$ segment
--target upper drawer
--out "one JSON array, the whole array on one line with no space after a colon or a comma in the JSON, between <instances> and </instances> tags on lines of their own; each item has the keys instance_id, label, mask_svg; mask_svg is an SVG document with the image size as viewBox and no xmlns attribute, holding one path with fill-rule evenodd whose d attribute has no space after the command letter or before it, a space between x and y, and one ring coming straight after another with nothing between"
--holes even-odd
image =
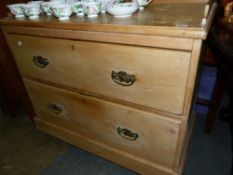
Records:
<instances>
[{"instance_id":1,"label":"upper drawer","mask_svg":"<svg viewBox=\"0 0 233 175\"><path fill-rule=\"evenodd\" d=\"M120 100L178 114L182 114L188 74L191 54L188 52L151 48L102 43L45 38L28 36L12 35L7 35L7 39L22 75L41 79L98 94ZM46 58L47 63L40 59L38 61L38 56Z\"/></svg>"}]
</instances>

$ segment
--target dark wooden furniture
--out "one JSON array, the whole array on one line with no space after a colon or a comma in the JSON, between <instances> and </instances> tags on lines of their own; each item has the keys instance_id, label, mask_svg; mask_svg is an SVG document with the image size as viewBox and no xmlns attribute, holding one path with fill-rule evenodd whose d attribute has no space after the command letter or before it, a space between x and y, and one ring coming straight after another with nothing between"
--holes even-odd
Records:
<instances>
[{"instance_id":1,"label":"dark wooden furniture","mask_svg":"<svg viewBox=\"0 0 233 175\"><path fill-rule=\"evenodd\" d=\"M217 54L215 49L213 47L213 31L212 29L207 39L207 43L208 47L206 53L204 57L204 63L208 65L216 66L217 70L217 75L216 80L211 99L209 101L207 100L198 100L198 103L204 105L208 106L209 110L207 115L207 119L205 125L205 133L211 133L213 125L219 109L222 97L224 90L224 83L223 76L221 68L221 65L219 61L221 57ZM214 27L219 25L219 18L223 17L223 13L225 5L230 1L228 0L219 0L219 5L218 10L216 14L216 18L213 24Z\"/></svg>"},{"instance_id":2,"label":"dark wooden furniture","mask_svg":"<svg viewBox=\"0 0 233 175\"><path fill-rule=\"evenodd\" d=\"M222 86L229 96L230 97L230 101L228 107L228 115L227 113L229 123L230 125L231 137L233 134L233 68L232 70L233 64L233 25L226 22L225 19L220 19L217 23L215 27L211 29L210 36L210 47L216 56L218 64L219 64L222 77L221 81L222 85ZM233 150L233 145L232 148Z\"/></svg>"},{"instance_id":3,"label":"dark wooden furniture","mask_svg":"<svg viewBox=\"0 0 233 175\"><path fill-rule=\"evenodd\" d=\"M34 112L30 101L18 72L15 64L12 58L12 56L6 43L3 35L1 31L0 33L0 91L1 95L3 98L3 105L5 110L8 114L12 116L16 116L17 114L17 106L20 102L22 104L26 111L28 116L32 117L34 116ZM20 0L7 0L9 1L4 1L0 3L0 17L5 17L7 14L7 10L6 6L7 4L16 3L21 3L26 1Z\"/></svg>"},{"instance_id":4,"label":"dark wooden furniture","mask_svg":"<svg viewBox=\"0 0 233 175\"><path fill-rule=\"evenodd\" d=\"M206 133L211 133L215 119L219 109L220 104L224 90L223 86L223 82L222 75L220 71L218 63L217 64L216 59L209 47L208 47L205 53L204 58L204 65L207 66L215 67L217 70L217 76L214 83L214 86L209 88L213 88L212 90L212 94L210 99L206 99L200 98L197 99L196 104L208 107L207 119L206 119L204 131ZM201 74L202 76L202 73Z\"/></svg>"}]
</instances>

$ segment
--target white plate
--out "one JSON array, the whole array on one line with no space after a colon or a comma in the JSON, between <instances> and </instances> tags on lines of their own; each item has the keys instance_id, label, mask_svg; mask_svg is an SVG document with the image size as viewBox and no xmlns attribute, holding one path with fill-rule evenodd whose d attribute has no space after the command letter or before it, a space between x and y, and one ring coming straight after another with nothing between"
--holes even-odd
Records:
<instances>
[{"instance_id":1,"label":"white plate","mask_svg":"<svg viewBox=\"0 0 233 175\"><path fill-rule=\"evenodd\" d=\"M133 2L129 3L125 3L109 4L107 6L107 12L115 17L128 17L132 15L133 13L137 11L139 7L138 4L139 3Z\"/></svg>"}]
</instances>

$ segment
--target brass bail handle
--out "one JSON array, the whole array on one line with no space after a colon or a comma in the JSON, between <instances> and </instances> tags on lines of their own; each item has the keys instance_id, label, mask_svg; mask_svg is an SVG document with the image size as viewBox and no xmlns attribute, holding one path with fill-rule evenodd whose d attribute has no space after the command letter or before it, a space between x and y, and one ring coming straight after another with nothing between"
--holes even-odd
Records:
<instances>
[{"instance_id":1,"label":"brass bail handle","mask_svg":"<svg viewBox=\"0 0 233 175\"><path fill-rule=\"evenodd\" d=\"M138 134L131 131L125 128L122 128L118 127L117 130L118 134L123 138L130 141L136 141L138 139L139 135Z\"/></svg>"},{"instance_id":2,"label":"brass bail handle","mask_svg":"<svg viewBox=\"0 0 233 175\"><path fill-rule=\"evenodd\" d=\"M54 103L48 103L48 107L50 111L56 114L61 114L62 112L62 107Z\"/></svg>"},{"instance_id":3,"label":"brass bail handle","mask_svg":"<svg viewBox=\"0 0 233 175\"><path fill-rule=\"evenodd\" d=\"M135 75L133 74L129 74L124 71L120 71L118 72L112 71L111 77L113 81L120 85L125 86L129 86L133 85L133 84L137 79Z\"/></svg>"},{"instance_id":4,"label":"brass bail handle","mask_svg":"<svg viewBox=\"0 0 233 175\"><path fill-rule=\"evenodd\" d=\"M41 68L45 68L49 63L48 59L41 56L34 56L33 59L34 64L39 67Z\"/></svg>"}]
</instances>

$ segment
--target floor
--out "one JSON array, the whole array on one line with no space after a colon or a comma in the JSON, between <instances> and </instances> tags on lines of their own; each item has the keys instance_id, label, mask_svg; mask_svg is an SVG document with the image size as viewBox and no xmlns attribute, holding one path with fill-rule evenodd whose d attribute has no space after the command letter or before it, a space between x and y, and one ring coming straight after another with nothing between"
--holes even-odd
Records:
<instances>
[{"instance_id":1,"label":"floor","mask_svg":"<svg viewBox=\"0 0 233 175\"><path fill-rule=\"evenodd\" d=\"M0 111L0 175L111 175L135 175L136 173L88 153L52 137L42 133L36 129L26 115L22 114L15 118L11 118L5 115ZM187 162L185 168L184 175L229 175L230 173L231 156L230 145L230 138L228 124L220 121L217 121L214 126L212 134L208 135L203 133L203 128L205 119L205 115L198 115L193 137L189 151Z\"/></svg>"},{"instance_id":2,"label":"floor","mask_svg":"<svg viewBox=\"0 0 233 175\"><path fill-rule=\"evenodd\" d=\"M27 116L22 114L16 118L11 118L7 116L0 112L0 175L34 175L41 174L43 170L48 166L59 156L63 154L67 151L68 145L54 138L44 134L38 131L34 126Z\"/></svg>"}]
</instances>

